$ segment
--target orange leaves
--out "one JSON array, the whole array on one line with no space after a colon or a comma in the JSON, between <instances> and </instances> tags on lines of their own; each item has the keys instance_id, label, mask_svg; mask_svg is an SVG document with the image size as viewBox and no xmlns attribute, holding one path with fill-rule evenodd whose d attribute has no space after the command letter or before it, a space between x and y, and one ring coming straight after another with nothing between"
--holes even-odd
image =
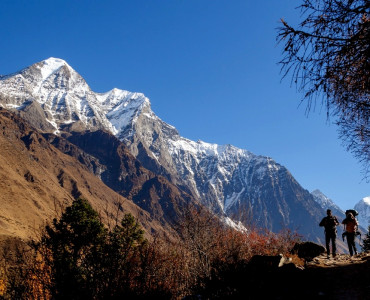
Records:
<instances>
[{"instance_id":1,"label":"orange leaves","mask_svg":"<svg viewBox=\"0 0 370 300\"><path fill-rule=\"evenodd\" d=\"M1 280L0 278L0 297L4 296L4 294L6 290L6 280L2 278Z\"/></svg>"},{"instance_id":2,"label":"orange leaves","mask_svg":"<svg viewBox=\"0 0 370 300\"><path fill-rule=\"evenodd\" d=\"M245 267L253 255L274 255L281 254L288 256L289 251L299 237L290 231L283 231L277 234L252 227L246 231L239 231L226 225L206 210L202 209L195 209L184 213L184 217L177 227L178 239L167 240L163 238L156 237L145 243L136 243L129 255L124 251L112 251L112 243L101 248L105 255L98 256L85 265L97 279L97 284L84 287L96 291L96 298L143 297L180 299L186 296L197 294L208 289L219 288L218 283L226 283L230 274L237 277L241 274L248 274ZM19 254L11 267L6 268L14 273L0 274L0 297L11 298L50 299L56 294L63 294L65 287L56 284L58 279L53 268L55 260L51 249L46 245L34 243L34 246ZM120 229L120 240L127 241L132 234ZM131 243L127 242L121 250L126 250ZM81 282L76 282L76 289L81 288ZM134 219L130 218L129 226L135 223Z\"/></svg>"}]
</instances>

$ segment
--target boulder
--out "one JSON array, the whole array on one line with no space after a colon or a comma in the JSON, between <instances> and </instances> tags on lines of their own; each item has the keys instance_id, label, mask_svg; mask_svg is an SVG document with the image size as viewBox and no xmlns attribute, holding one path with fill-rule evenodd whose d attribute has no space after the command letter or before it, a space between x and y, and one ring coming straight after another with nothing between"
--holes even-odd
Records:
<instances>
[{"instance_id":1,"label":"boulder","mask_svg":"<svg viewBox=\"0 0 370 300\"><path fill-rule=\"evenodd\" d=\"M322 246L313 242L301 242L295 244L291 251L291 253L298 255L298 257L305 259L306 261L310 261L315 257L319 256L320 255L326 251L325 247Z\"/></svg>"}]
</instances>

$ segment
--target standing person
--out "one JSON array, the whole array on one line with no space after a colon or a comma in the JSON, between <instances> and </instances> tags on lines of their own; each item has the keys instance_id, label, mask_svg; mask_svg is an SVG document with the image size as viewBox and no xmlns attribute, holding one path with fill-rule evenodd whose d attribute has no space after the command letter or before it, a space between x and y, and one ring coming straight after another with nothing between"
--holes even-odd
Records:
<instances>
[{"instance_id":1,"label":"standing person","mask_svg":"<svg viewBox=\"0 0 370 300\"><path fill-rule=\"evenodd\" d=\"M336 257L336 241L337 231L336 226L340 225L336 217L332 215L332 213L330 209L328 209L327 212L327 216L323 218L319 225L320 226L325 228L325 237L327 253L327 258L330 258L330 242L331 240L332 248L332 253L333 257Z\"/></svg>"},{"instance_id":2,"label":"standing person","mask_svg":"<svg viewBox=\"0 0 370 300\"><path fill-rule=\"evenodd\" d=\"M353 252L357 255L357 251L355 243L355 239L356 233L358 226L358 222L354 216L350 211L346 216L347 217L343 220L342 224L344 224L344 229L346 232L347 241L348 247L350 254L350 256L353 256Z\"/></svg>"}]
</instances>

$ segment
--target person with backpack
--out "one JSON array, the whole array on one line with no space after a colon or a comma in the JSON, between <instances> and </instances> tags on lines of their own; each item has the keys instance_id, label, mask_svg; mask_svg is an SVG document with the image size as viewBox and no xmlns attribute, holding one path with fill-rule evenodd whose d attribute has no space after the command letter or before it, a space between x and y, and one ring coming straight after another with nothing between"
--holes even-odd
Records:
<instances>
[{"instance_id":1,"label":"person with backpack","mask_svg":"<svg viewBox=\"0 0 370 300\"><path fill-rule=\"evenodd\" d=\"M327 212L327 216L323 218L319 225L320 226L325 228L325 238L327 253L327 258L330 258L330 242L331 240L332 250L332 254L335 259L336 255L336 242L337 230L336 226L340 225L336 217L332 215L332 213L330 209L328 209Z\"/></svg>"},{"instance_id":2,"label":"person with backpack","mask_svg":"<svg viewBox=\"0 0 370 300\"><path fill-rule=\"evenodd\" d=\"M350 256L353 256L353 251L357 256L357 249L355 243L356 232L358 228L358 222L351 211L346 214L346 218L342 221L342 224L344 224L344 229L346 234L348 247L350 254Z\"/></svg>"}]
</instances>

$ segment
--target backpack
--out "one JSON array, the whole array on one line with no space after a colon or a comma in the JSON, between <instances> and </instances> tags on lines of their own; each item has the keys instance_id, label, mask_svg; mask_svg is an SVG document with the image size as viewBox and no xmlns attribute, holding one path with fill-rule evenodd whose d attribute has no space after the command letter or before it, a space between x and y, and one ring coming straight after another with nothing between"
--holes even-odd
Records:
<instances>
[{"instance_id":1,"label":"backpack","mask_svg":"<svg viewBox=\"0 0 370 300\"><path fill-rule=\"evenodd\" d=\"M353 209L348 209L350 210L346 210L345 213L346 217L349 213L353 213L351 214L355 217L358 216L358 212L357 211Z\"/></svg>"},{"instance_id":2,"label":"backpack","mask_svg":"<svg viewBox=\"0 0 370 300\"><path fill-rule=\"evenodd\" d=\"M319 226L324 226L326 231L330 231L332 232L336 231L336 226L340 223L336 220L338 219L334 216L328 216L324 218L323 219L320 223Z\"/></svg>"}]
</instances>

